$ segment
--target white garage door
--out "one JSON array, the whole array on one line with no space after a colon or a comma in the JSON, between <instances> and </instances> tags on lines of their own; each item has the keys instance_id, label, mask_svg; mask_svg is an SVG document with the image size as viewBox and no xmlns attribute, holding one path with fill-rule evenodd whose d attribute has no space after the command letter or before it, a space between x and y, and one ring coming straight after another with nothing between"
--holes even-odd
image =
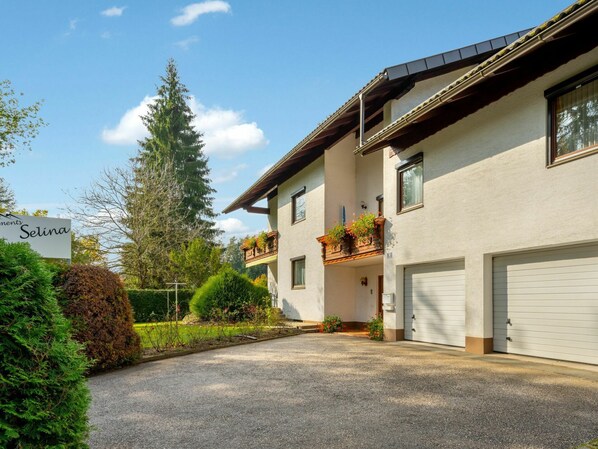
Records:
<instances>
[{"instance_id":1,"label":"white garage door","mask_svg":"<svg viewBox=\"0 0 598 449\"><path fill-rule=\"evenodd\" d=\"M465 285L464 264L462 260L442 263L419 265L405 268L404 277L405 303L405 339L410 340L458 346L465 346Z\"/></svg>"},{"instance_id":2,"label":"white garage door","mask_svg":"<svg viewBox=\"0 0 598 449\"><path fill-rule=\"evenodd\" d=\"M598 245L587 245L563 249L529 253L494 258L493 284L494 304L494 351L598 364Z\"/></svg>"}]
</instances>

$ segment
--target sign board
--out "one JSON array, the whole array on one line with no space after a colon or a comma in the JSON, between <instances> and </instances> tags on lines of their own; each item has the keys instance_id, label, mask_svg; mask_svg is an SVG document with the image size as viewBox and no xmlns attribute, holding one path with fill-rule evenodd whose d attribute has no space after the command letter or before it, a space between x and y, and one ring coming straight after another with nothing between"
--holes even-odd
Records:
<instances>
[{"instance_id":1,"label":"sign board","mask_svg":"<svg viewBox=\"0 0 598 449\"><path fill-rule=\"evenodd\" d=\"M0 214L0 237L10 243L29 243L32 249L45 258L71 259L71 220L45 217L38 217L17 215L9 214Z\"/></svg>"}]
</instances>

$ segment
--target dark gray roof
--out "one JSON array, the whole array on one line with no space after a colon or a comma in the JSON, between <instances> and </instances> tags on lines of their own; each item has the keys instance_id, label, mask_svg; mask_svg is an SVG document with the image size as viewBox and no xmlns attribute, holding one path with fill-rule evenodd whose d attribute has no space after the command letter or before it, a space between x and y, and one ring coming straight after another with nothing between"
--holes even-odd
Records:
<instances>
[{"instance_id":1,"label":"dark gray roof","mask_svg":"<svg viewBox=\"0 0 598 449\"><path fill-rule=\"evenodd\" d=\"M526 34L527 30L511 34L425 58L389 67L378 74L338 109L328 117L277 162L249 188L222 211L228 213L238 209L250 207L266 195L274 195L278 186L322 155L324 151L349 133L355 131L359 125L359 117L360 113L359 96L365 94L366 131L381 122L383 118L383 106L387 101L400 97L412 88L414 83L426 79L479 63L518 38Z\"/></svg>"},{"instance_id":2,"label":"dark gray roof","mask_svg":"<svg viewBox=\"0 0 598 449\"><path fill-rule=\"evenodd\" d=\"M472 58L473 57L502 49L526 34L532 29L522 31L482 42L446 52L386 68L384 71L388 80L392 80L427 71L438 68L445 65Z\"/></svg>"}]
</instances>

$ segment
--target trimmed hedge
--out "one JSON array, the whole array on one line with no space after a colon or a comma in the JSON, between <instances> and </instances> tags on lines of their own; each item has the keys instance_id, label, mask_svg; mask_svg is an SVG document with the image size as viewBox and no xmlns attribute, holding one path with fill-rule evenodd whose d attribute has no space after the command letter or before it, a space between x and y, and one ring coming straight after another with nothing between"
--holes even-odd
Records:
<instances>
[{"instance_id":1,"label":"trimmed hedge","mask_svg":"<svg viewBox=\"0 0 598 449\"><path fill-rule=\"evenodd\" d=\"M268 308L270 304L268 289L254 284L247 276L241 275L231 268L225 268L211 278L195 292L190 304L191 312L203 318L211 318L223 312L230 320L242 320L248 317L256 307Z\"/></svg>"},{"instance_id":2,"label":"trimmed hedge","mask_svg":"<svg viewBox=\"0 0 598 449\"><path fill-rule=\"evenodd\" d=\"M135 322L139 323L155 321L162 321L168 314L167 308L168 292L170 292L170 316L174 316L175 298L175 294L174 290L146 290L128 289L128 295L133 311ZM183 317L189 313L189 304L194 292L193 290L180 290L178 292L178 301L180 309L179 317Z\"/></svg>"},{"instance_id":3,"label":"trimmed hedge","mask_svg":"<svg viewBox=\"0 0 598 449\"><path fill-rule=\"evenodd\" d=\"M69 321L61 314L52 284L50 272L37 254L32 251L27 244L8 244L0 238L0 448L85 448L89 430L86 413L91 399L84 376L88 363L82 352L83 348L71 338Z\"/></svg>"},{"instance_id":4,"label":"trimmed hedge","mask_svg":"<svg viewBox=\"0 0 598 449\"><path fill-rule=\"evenodd\" d=\"M141 353L140 339L133 327L132 310L123 284L119 276L105 268L91 265L71 265L57 279L60 301L64 314L72 320L75 339L86 345L86 354L93 363L91 371L100 371L127 365L138 359Z\"/></svg>"}]
</instances>

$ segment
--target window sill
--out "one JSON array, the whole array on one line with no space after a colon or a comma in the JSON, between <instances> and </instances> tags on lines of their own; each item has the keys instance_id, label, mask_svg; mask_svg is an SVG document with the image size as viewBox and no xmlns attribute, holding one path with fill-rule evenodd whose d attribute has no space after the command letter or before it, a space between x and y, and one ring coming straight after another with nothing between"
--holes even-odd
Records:
<instances>
[{"instance_id":1,"label":"window sill","mask_svg":"<svg viewBox=\"0 0 598 449\"><path fill-rule=\"evenodd\" d=\"M306 219L307 218L303 218L299 220L297 220L292 222L291 225L294 225L305 221Z\"/></svg>"},{"instance_id":2,"label":"window sill","mask_svg":"<svg viewBox=\"0 0 598 449\"><path fill-rule=\"evenodd\" d=\"M402 209L402 210L397 212L397 215L400 215L415 210L422 208L424 207L423 203L417 205L411 206L408 208Z\"/></svg>"},{"instance_id":3,"label":"window sill","mask_svg":"<svg viewBox=\"0 0 598 449\"><path fill-rule=\"evenodd\" d=\"M547 165L547 168L550 168L564 164L568 162L583 158L594 154L598 153L598 146L593 147L577 151L554 159L552 162Z\"/></svg>"},{"instance_id":4,"label":"window sill","mask_svg":"<svg viewBox=\"0 0 598 449\"><path fill-rule=\"evenodd\" d=\"M292 290L304 290L306 288L305 285L301 285L303 286L294 286L293 285Z\"/></svg>"}]
</instances>

